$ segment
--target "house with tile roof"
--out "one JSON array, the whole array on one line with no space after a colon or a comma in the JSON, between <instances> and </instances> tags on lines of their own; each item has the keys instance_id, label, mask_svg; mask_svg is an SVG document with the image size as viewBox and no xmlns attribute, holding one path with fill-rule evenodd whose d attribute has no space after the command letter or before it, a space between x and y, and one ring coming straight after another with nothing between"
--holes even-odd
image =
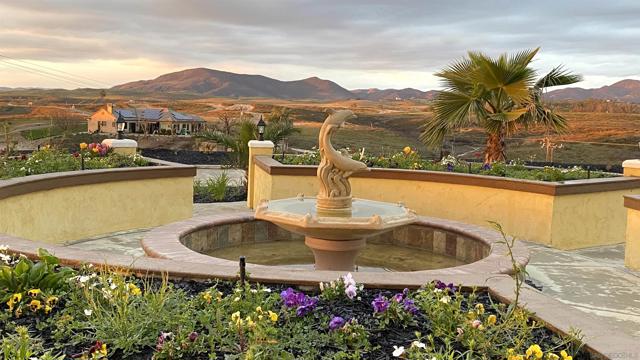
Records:
<instances>
[{"instance_id":1,"label":"house with tile roof","mask_svg":"<svg viewBox=\"0 0 640 360\"><path fill-rule=\"evenodd\" d=\"M196 133L204 129L206 122L198 116L182 113L166 108L116 108L113 104L109 104L95 112L88 120L88 133L106 133L113 134L117 133L117 123L123 122L125 124L124 133L154 134L179 134L188 135Z\"/></svg>"}]
</instances>

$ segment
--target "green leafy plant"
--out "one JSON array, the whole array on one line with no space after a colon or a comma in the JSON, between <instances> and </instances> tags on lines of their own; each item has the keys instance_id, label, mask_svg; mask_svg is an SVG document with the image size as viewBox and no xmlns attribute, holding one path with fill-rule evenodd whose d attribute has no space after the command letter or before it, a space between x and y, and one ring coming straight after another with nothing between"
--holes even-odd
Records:
<instances>
[{"instance_id":1,"label":"green leafy plant","mask_svg":"<svg viewBox=\"0 0 640 360\"><path fill-rule=\"evenodd\" d=\"M467 58L457 61L435 75L442 79L445 90L439 92L433 104L433 116L424 123L420 138L429 147L441 147L445 136L455 130L472 125L482 126L487 135L486 146L484 152L484 164L492 164L499 161L505 161L505 138L519 129L534 125L542 126L548 131L561 131L566 129L566 119L543 105L542 96L544 89L555 86L568 85L581 81L582 77L571 73L558 66L536 81L536 72L530 65L540 48L516 53L512 55L503 54L496 58L492 58L480 52L469 52Z\"/></svg>"},{"instance_id":2,"label":"green leafy plant","mask_svg":"<svg viewBox=\"0 0 640 360\"><path fill-rule=\"evenodd\" d=\"M35 359L42 360L65 360L65 355L55 355L49 351L45 351L41 340L36 338L31 337L27 328L23 326L18 326L15 333L2 338L0 342L0 354L4 360L31 360Z\"/></svg>"}]
</instances>

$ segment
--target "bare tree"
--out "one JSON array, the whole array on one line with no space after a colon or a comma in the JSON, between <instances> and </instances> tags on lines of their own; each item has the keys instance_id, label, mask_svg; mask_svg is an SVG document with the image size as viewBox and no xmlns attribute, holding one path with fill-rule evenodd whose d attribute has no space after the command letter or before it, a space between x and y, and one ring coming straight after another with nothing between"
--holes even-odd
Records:
<instances>
[{"instance_id":1,"label":"bare tree","mask_svg":"<svg viewBox=\"0 0 640 360\"><path fill-rule=\"evenodd\" d=\"M219 115L218 118L219 122L218 127L219 127L219 131L226 135L230 135L234 133L234 131L238 124L238 120L229 113L225 112Z\"/></svg>"}]
</instances>

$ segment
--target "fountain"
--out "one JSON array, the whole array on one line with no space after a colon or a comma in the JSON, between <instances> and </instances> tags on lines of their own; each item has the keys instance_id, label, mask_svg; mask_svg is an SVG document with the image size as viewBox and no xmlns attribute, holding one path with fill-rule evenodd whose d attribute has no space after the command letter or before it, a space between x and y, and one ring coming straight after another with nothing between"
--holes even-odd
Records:
<instances>
[{"instance_id":1,"label":"fountain","mask_svg":"<svg viewBox=\"0 0 640 360\"><path fill-rule=\"evenodd\" d=\"M317 171L317 176L320 182L320 189L317 197L306 197L302 194L295 198L268 201L264 200L256 207L255 218L270 222L282 228L305 236L305 244L313 251L316 270L354 271L356 255L365 247L367 238L416 221L416 214L403 205L356 198L352 198L349 177L355 173L369 170L364 163L351 159L333 148L331 141L332 134L347 121L356 117L351 110L333 111L323 123L319 135L319 146L321 161Z\"/></svg>"}]
</instances>

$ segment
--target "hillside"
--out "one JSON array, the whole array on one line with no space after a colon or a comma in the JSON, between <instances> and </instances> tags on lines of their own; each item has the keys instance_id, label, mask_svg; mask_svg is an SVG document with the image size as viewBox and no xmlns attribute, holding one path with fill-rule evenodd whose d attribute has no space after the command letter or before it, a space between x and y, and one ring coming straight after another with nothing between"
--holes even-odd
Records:
<instances>
[{"instance_id":1,"label":"hillside","mask_svg":"<svg viewBox=\"0 0 640 360\"><path fill-rule=\"evenodd\" d=\"M293 81L282 81L260 75L239 74L203 68L195 68L162 75L155 79L137 81L115 86L112 90L125 90L141 92L182 92L195 93L200 95L224 97L260 97L286 99L314 99L321 100L348 99L353 97L352 93L333 82L315 77Z\"/></svg>"},{"instance_id":2,"label":"hillside","mask_svg":"<svg viewBox=\"0 0 640 360\"><path fill-rule=\"evenodd\" d=\"M420 90L411 88L399 89L381 89L373 88L371 89L360 89L352 90L351 92L356 95L359 99L375 101L386 100L398 100L413 99L432 100L438 91L430 90L425 92Z\"/></svg>"},{"instance_id":3,"label":"hillside","mask_svg":"<svg viewBox=\"0 0 640 360\"><path fill-rule=\"evenodd\" d=\"M640 103L640 80L626 79L616 83L598 88L592 89L587 89L576 87L561 89L548 92L546 96L549 100L560 101L574 100L597 99L613 100L627 102Z\"/></svg>"}]
</instances>

